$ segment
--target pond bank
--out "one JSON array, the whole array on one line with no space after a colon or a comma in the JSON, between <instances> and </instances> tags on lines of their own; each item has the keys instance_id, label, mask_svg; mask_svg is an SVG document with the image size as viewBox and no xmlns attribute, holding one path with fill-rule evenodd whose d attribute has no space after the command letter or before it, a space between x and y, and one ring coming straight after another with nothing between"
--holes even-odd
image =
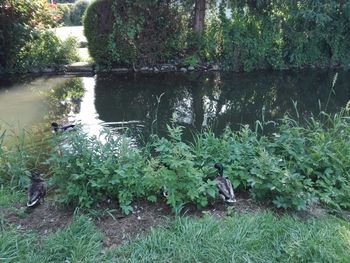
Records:
<instances>
[{"instance_id":1,"label":"pond bank","mask_svg":"<svg viewBox=\"0 0 350 263\"><path fill-rule=\"evenodd\" d=\"M47 74L51 75L58 74L56 75L67 74L85 74L94 75L100 73L114 73L118 74L137 73L143 73L154 74L168 72L179 72L183 73L190 72L222 72L243 73L246 71L240 70L226 70L222 68L219 64L204 64L189 66L168 63L149 66L135 66L115 67L108 69L97 69L95 62L86 61L81 61L75 62L71 64L41 69L33 69L27 72L21 74L17 73L13 74L9 73L4 74L0 74L0 76L13 75ZM332 70L337 69L348 70L350 67L350 65L345 66L335 65L331 65L327 67L321 66L309 65L311 66L298 68L292 67L285 67L280 70L272 70L275 72L280 72L292 70L316 69L323 70ZM271 71L271 69L265 68L261 68L254 71L260 71L262 70Z\"/></svg>"}]
</instances>

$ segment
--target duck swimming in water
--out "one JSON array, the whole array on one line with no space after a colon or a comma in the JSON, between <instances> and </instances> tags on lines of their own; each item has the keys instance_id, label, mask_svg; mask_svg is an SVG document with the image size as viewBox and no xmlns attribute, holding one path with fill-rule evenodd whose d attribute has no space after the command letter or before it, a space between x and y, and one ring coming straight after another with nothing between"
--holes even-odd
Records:
<instances>
[{"instance_id":1,"label":"duck swimming in water","mask_svg":"<svg viewBox=\"0 0 350 263\"><path fill-rule=\"evenodd\" d=\"M215 178L214 180L217 186L219 192L219 196L223 199L223 201L229 204L232 204L236 202L235 196L234 193L231 182L226 178L223 175L223 165L220 163L215 163L214 166L218 171L218 173Z\"/></svg>"},{"instance_id":2,"label":"duck swimming in water","mask_svg":"<svg viewBox=\"0 0 350 263\"><path fill-rule=\"evenodd\" d=\"M39 202L42 197L43 199L46 194L47 190L47 185L46 183L41 176L40 172L38 170L35 170L31 171L31 182L28 189L28 198L27 205L28 207L32 207Z\"/></svg>"},{"instance_id":3,"label":"duck swimming in water","mask_svg":"<svg viewBox=\"0 0 350 263\"><path fill-rule=\"evenodd\" d=\"M64 125L59 125L58 123L54 122L53 123L52 121L51 126L52 131L56 133L56 132L63 131L68 131L73 130L75 126L74 124Z\"/></svg>"}]
</instances>

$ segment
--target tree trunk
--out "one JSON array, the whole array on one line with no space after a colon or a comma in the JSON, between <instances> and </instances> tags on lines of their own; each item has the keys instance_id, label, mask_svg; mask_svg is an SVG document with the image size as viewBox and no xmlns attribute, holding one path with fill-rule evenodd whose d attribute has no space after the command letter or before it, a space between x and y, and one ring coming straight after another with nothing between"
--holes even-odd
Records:
<instances>
[{"instance_id":1,"label":"tree trunk","mask_svg":"<svg viewBox=\"0 0 350 263\"><path fill-rule=\"evenodd\" d=\"M193 27L194 31L200 35L202 34L204 28L204 24L206 7L206 0L195 0L194 21Z\"/></svg>"}]
</instances>

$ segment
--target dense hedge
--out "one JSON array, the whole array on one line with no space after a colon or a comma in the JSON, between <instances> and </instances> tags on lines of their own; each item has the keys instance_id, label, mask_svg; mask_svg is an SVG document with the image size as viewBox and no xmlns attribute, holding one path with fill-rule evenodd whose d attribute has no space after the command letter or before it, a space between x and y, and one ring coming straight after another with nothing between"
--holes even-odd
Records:
<instances>
[{"instance_id":1,"label":"dense hedge","mask_svg":"<svg viewBox=\"0 0 350 263\"><path fill-rule=\"evenodd\" d=\"M181 55L185 46L185 33L181 14L177 8L163 1L140 1L121 0L117 1L105 0L97 0L88 7L84 22L84 31L89 43L88 47L91 55L98 64L106 66L121 65L137 63L140 64L153 64L160 61L168 61L176 57Z\"/></svg>"}]
</instances>

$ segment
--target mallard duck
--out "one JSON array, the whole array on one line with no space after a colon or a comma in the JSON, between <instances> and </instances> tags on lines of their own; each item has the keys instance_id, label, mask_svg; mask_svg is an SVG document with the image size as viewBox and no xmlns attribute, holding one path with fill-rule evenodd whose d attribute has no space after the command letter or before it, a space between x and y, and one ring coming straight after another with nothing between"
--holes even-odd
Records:
<instances>
[{"instance_id":1,"label":"mallard duck","mask_svg":"<svg viewBox=\"0 0 350 263\"><path fill-rule=\"evenodd\" d=\"M51 126L52 131L56 133L56 132L63 131L69 131L74 129L75 125L74 124L62 125L57 124L59 123L53 122L52 121Z\"/></svg>"},{"instance_id":2,"label":"mallard duck","mask_svg":"<svg viewBox=\"0 0 350 263\"><path fill-rule=\"evenodd\" d=\"M46 194L47 190L47 185L46 183L41 176L40 172L38 170L35 170L31 171L31 182L28 189L28 198L27 205L28 207L32 207L39 202L42 197L43 199Z\"/></svg>"},{"instance_id":3,"label":"mallard duck","mask_svg":"<svg viewBox=\"0 0 350 263\"><path fill-rule=\"evenodd\" d=\"M220 163L215 163L214 166L218 171L218 173L215 178L214 180L217 186L219 192L219 196L223 199L224 202L231 204L236 202L236 201L234 193L231 182L226 178L223 175L223 170L224 168L222 164Z\"/></svg>"}]
</instances>

